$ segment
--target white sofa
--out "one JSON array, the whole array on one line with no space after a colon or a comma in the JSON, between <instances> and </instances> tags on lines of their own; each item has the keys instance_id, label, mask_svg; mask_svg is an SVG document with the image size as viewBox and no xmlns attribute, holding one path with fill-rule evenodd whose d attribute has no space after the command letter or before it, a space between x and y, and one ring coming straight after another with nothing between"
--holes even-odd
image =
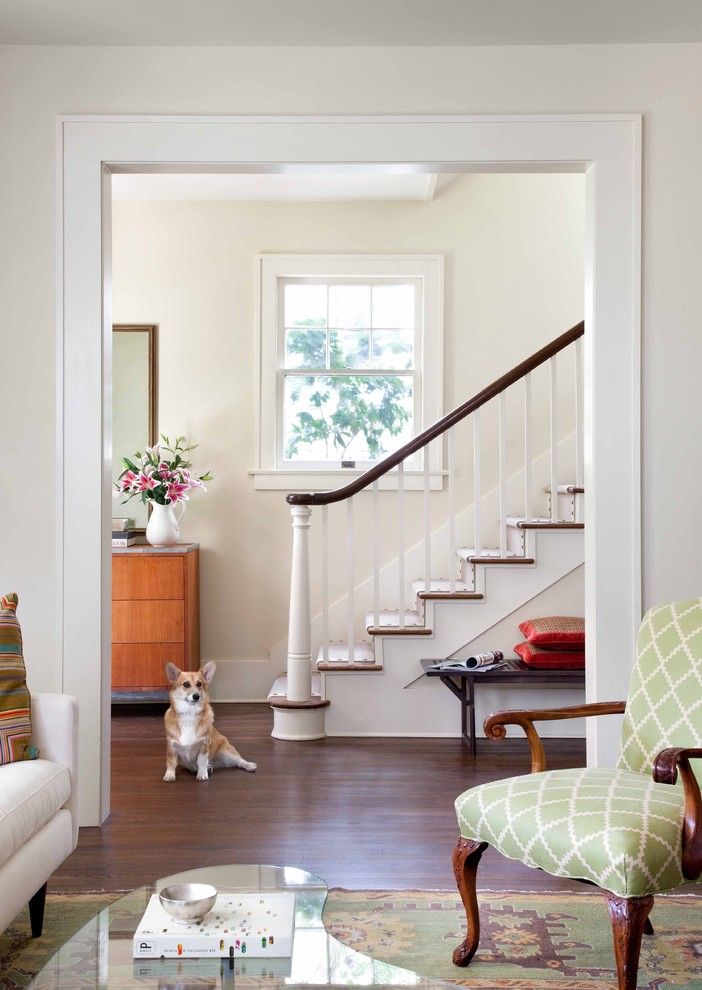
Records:
<instances>
[{"instance_id":1,"label":"white sofa","mask_svg":"<svg viewBox=\"0 0 702 990\"><path fill-rule=\"evenodd\" d=\"M78 713L77 700L70 695L38 693L31 698L32 740L40 749L39 759L0 765L0 932L12 921L28 902L30 907L32 933L36 938L41 934L46 886L49 877L76 847L78 834L77 813L77 743Z\"/></svg>"}]
</instances>

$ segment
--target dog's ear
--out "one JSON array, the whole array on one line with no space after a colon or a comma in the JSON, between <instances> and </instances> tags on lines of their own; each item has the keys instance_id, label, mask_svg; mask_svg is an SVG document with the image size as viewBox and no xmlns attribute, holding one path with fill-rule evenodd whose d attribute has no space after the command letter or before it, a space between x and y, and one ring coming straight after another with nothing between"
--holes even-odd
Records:
<instances>
[{"instance_id":1,"label":"dog's ear","mask_svg":"<svg viewBox=\"0 0 702 990\"><path fill-rule=\"evenodd\" d=\"M165 667L165 675L169 684L172 684L176 682L181 672L179 668L173 662L166 662Z\"/></svg>"},{"instance_id":2,"label":"dog's ear","mask_svg":"<svg viewBox=\"0 0 702 990\"><path fill-rule=\"evenodd\" d=\"M216 663L213 661L209 661L202 667L202 674L205 681L209 686L214 676L216 669Z\"/></svg>"}]
</instances>

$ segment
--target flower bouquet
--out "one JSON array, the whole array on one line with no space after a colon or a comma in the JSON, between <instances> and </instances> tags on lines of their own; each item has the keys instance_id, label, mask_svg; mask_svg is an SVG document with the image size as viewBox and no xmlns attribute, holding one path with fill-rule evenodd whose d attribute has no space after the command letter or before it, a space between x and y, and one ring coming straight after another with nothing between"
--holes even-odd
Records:
<instances>
[{"instance_id":1,"label":"flower bouquet","mask_svg":"<svg viewBox=\"0 0 702 990\"><path fill-rule=\"evenodd\" d=\"M184 437L176 437L174 444L163 434L160 442L130 457L121 458L125 468L115 483L115 497L123 496L122 503L138 496L143 503L149 503L152 509L146 531L147 540L153 545L166 546L175 544L180 536L179 524L191 491L198 489L206 490L203 482L213 480L210 471L200 475L194 473L189 455L198 444L187 445ZM180 504L180 515L176 516L173 508Z\"/></svg>"}]
</instances>

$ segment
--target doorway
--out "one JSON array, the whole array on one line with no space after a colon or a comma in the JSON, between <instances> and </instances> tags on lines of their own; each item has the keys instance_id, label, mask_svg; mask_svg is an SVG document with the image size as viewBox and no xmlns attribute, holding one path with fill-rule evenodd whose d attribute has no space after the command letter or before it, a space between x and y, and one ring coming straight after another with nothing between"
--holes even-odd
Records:
<instances>
[{"instance_id":1,"label":"doorway","mask_svg":"<svg viewBox=\"0 0 702 990\"><path fill-rule=\"evenodd\" d=\"M59 191L59 263L65 292L59 302L60 390L63 406L60 504L63 517L63 687L81 701L81 824L100 824L109 813L110 561L106 536L112 513L110 490L111 332L110 183L115 172L184 171L302 171L325 169L350 172L373 169L382 174L390 163L400 164L410 172L576 170L585 172L587 192L587 246L585 308L585 486L588 491L586 542L585 612L593 662L588 675L588 701L622 694L628 678L628 666L607 664L605 656L631 656L640 615L640 595L638 413L640 119L634 115L591 118L348 118L334 119L224 118L65 118L61 123L63 168ZM616 749L617 725L594 726L588 740L590 763L607 764ZM64 499L64 482L78 470L88 480L79 498Z\"/></svg>"}]
</instances>

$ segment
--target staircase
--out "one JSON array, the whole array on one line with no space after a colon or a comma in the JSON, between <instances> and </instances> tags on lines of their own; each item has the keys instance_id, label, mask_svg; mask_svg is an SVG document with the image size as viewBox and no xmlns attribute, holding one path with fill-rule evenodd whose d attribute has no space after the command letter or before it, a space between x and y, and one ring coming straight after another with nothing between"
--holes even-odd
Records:
<instances>
[{"instance_id":1,"label":"staircase","mask_svg":"<svg viewBox=\"0 0 702 990\"><path fill-rule=\"evenodd\" d=\"M274 737L300 740L332 735L454 735L459 713L455 700L438 682L422 678L421 658L447 658L583 563L582 386L581 339L585 327L580 323L347 485L335 491L288 495L293 521L293 555L286 673L277 678L268 699L274 711ZM574 347L572 400L575 408L574 482L559 483L559 458L564 447L558 433L557 355ZM343 602L329 601L328 510L334 503L345 503L348 588ZM424 527L416 542L407 550L405 516L405 460L423 452ZM373 576L357 587L354 578L354 496L372 499L373 532L369 534L373 556ZM396 560L380 569L379 478L393 471L398 485L394 509L398 553ZM532 457L532 372L544 364L548 370L549 449L536 458ZM472 506L457 511L455 426L472 417ZM446 520L438 530L432 528L432 497L426 449L432 441L445 444L448 500ZM490 403L496 404L498 483L493 493L482 492L481 410ZM320 564L322 609L314 621L316 643L313 663L310 599L309 531L313 506L320 506L322 555ZM522 391L521 439L523 456L519 476L507 478L507 391L515 386ZM485 547L481 534L489 530L497 534L496 546ZM472 545L462 547L456 536L467 528ZM521 501L522 515L507 515L507 506ZM381 607L381 595L395 599L394 607ZM446 562L445 577L436 562L439 556ZM415 567L423 576L405 580ZM487 518L490 505L495 505L495 519ZM539 496L534 485L545 474ZM364 635L356 635L362 617Z\"/></svg>"}]
</instances>

